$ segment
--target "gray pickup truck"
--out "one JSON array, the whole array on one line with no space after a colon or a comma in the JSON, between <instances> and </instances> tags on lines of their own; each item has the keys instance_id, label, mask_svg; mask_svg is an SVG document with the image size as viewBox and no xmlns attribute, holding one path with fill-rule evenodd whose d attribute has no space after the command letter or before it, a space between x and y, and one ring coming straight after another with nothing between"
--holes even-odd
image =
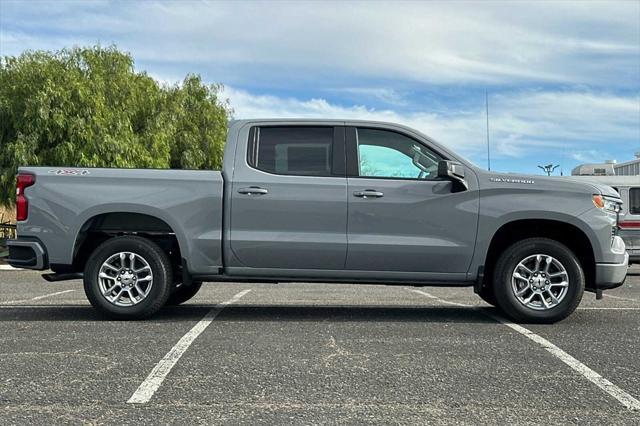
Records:
<instances>
[{"instance_id":1,"label":"gray pickup truck","mask_svg":"<svg viewBox=\"0 0 640 426\"><path fill-rule=\"evenodd\" d=\"M83 277L85 293L94 307L111 317L131 320L150 316L166 304L179 304L194 296L204 281L377 283L422 286L471 286L485 300L519 322L556 322L574 312L586 289L601 297L602 291L620 286L626 277L628 258L623 240L618 236L617 218L621 203L618 193L608 186L545 177L495 173L482 170L421 133L403 126L379 122L323 120L243 120L230 123L222 171L159 170L21 167L17 181L18 238L9 242L11 266L54 271L43 276L51 281Z\"/></svg>"}]
</instances>

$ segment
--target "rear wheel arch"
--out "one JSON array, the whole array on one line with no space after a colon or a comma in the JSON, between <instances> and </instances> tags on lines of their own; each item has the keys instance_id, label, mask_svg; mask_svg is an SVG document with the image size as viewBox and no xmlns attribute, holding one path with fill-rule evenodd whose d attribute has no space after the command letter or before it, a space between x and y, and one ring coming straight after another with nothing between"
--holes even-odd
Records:
<instances>
[{"instance_id":1,"label":"rear wheel arch","mask_svg":"<svg viewBox=\"0 0 640 426\"><path fill-rule=\"evenodd\" d=\"M134 235L149 239L161 247L176 265L180 265L184 247L174 229L163 219L154 215L124 211L114 211L97 214L85 220L76 235L73 248L73 269L79 271L83 270L88 258L95 249L106 241L117 236Z\"/></svg>"}]
</instances>

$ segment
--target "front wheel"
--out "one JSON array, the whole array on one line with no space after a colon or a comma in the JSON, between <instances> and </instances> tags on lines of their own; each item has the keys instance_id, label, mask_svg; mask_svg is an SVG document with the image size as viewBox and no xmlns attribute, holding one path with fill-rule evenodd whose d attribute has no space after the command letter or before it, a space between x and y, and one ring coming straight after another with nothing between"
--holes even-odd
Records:
<instances>
[{"instance_id":1,"label":"front wheel","mask_svg":"<svg viewBox=\"0 0 640 426\"><path fill-rule=\"evenodd\" d=\"M493 286L497 305L510 317L518 322L552 323L562 320L572 313L580 303L584 291L585 281L584 273L579 261L571 250L557 241L545 238L529 238L514 244L506 249L499 258L495 269Z\"/></svg>"},{"instance_id":2,"label":"front wheel","mask_svg":"<svg viewBox=\"0 0 640 426\"><path fill-rule=\"evenodd\" d=\"M114 319L141 319L153 315L166 303L171 291L171 279L172 275L171 264L165 252L153 242L137 236L124 236L110 239L101 244L90 256L84 270L84 290L91 304L99 311Z\"/></svg>"}]
</instances>

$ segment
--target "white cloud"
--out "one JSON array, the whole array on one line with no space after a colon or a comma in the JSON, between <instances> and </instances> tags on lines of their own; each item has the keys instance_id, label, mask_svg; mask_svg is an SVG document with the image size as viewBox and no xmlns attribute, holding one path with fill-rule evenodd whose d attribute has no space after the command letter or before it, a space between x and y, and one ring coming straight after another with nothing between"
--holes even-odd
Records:
<instances>
[{"instance_id":1,"label":"white cloud","mask_svg":"<svg viewBox=\"0 0 640 426\"><path fill-rule=\"evenodd\" d=\"M330 80L339 72L354 78L388 78L434 83L485 82L500 84L531 81L609 85L637 84L640 71L640 1L543 2L311 2L138 2L118 3L55 2L15 3L3 1L6 33L3 49L8 53L18 53L26 48L60 47L75 37L79 43L101 41L105 43L115 42L132 51L137 59L148 62L189 63L205 68L214 62L223 80L229 82L236 75L287 76L289 81ZM25 30L32 34L24 38Z\"/></svg>"},{"instance_id":2,"label":"white cloud","mask_svg":"<svg viewBox=\"0 0 640 426\"><path fill-rule=\"evenodd\" d=\"M581 163L602 163L603 159L605 158L605 154L597 150L590 149L592 150L588 150L573 152L570 156L571 158Z\"/></svg>"},{"instance_id":3,"label":"white cloud","mask_svg":"<svg viewBox=\"0 0 640 426\"><path fill-rule=\"evenodd\" d=\"M553 1L305 2L147 1L143 2L77 1L32 2L0 0L0 54L15 55L27 49L51 49L96 43L113 44L132 53L138 67L166 84L181 81L187 72L201 73L206 81L223 82L238 117L322 117L372 119L398 122L414 127L469 156L482 159L486 148L484 105L470 106L480 87L488 86L493 92L490 108L492 146L496 156L509 159L544 157L558 150L577 161L610 158L610 152L633 152L640 149L640 1ZM258 95L254 93L294 93L297 97Z\"/></svg>"},{"instance_id":4,"label":"white cloud","mask_svg":"<svg viewBox=\"0 0 640 426\"><path fill-rule=\"evenodd\" d=\"M640 144L640 98L578 92L548 92L520 91L491 98L490 123L490 135L495 156L522 158L532 153L566 151L566 155L578 161L584 161L588 158L603 158L603 150L595 150L589 147L616 143L631 152ZM254 95L246 91L227 87L222 96L228 97L235 112L235 118L319 118L380 120L404 124L423 132L467 156L483 157L486 147L486 117L483 107L467 111L454 110L448 113L435 113L427 111L399 112L389 109L380 110L360 105L341 106L318 98L305 100L264 95Z\"/></svg>"},{"instance_id":5,"label":"white cloud","mask_svg":"<svg viewBox=\"0 0 640 426\"><path fill-rule=\"evenodd\" d=\"M328 91L339 93L345 95L353 95L358 98L365 99L369 98L381 101L387 104L399 106L406 106L408 102L403 94L392 88L386 87L345 87L347 88L331 89Z\"/></svg>"}]
</instances>

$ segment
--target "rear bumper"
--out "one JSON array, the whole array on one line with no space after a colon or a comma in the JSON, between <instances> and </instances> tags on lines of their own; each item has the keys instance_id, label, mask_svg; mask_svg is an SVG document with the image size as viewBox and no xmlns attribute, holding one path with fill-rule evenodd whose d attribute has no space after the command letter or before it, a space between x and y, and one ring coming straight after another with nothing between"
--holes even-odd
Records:
<instances>
[{"instance_id":1,"label":"rear bumper","mask_svg":"<svg viewBox=\"0 0 640 426\"><path fill-rule=\"evenodd\" d=\"M48 269L48 260L46 250L40 240L19 238L6 241L9 249L9 257L7 261L12 267L40 270Z\"/></svg>"},{"instance_id":2,"label":"rear bumper","mask_svg":"<svg viewBox=\"0 0 640 426\"><path fill-rule=\"evenodd\" d=\"M595 280L596 288L604 290L618 287L624 283L627 274L629 257L628 253L625 252L623 262L618 264L600 263L596 263L596 278Z\"/></svg>"}]
</instances>

